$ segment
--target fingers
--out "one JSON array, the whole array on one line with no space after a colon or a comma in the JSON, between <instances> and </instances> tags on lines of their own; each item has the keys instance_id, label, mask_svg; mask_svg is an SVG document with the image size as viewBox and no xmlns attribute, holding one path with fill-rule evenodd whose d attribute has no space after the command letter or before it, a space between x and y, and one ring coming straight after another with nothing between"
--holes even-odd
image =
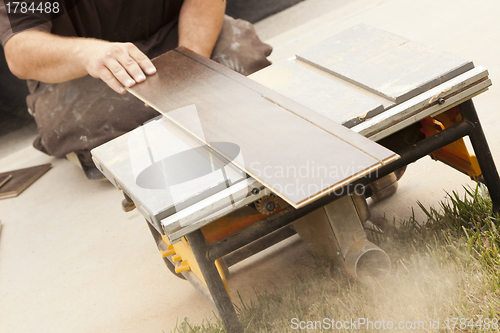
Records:
<instances>
[{"instance_id":1,"label":"fingers","mask_svg":"<svg viewBox=\"0 0 500 333\"><path fill-rule=\"evenodd\" d=\"M114 46L111 50L106 53L105 65L122 85L126 87L130 87L136 83L144 81L146 78L143 72L137 63L130 55L125 45L121 44Z\"/></svg>"},{"instance_id":2,"label":"fingers","mask_svg":"<svg viewBox=\"0 0 500 333\"><path fill-rule=\"evenodd\" d=\"M115 75L119 81L123 83L126 87L130 87L132 85L136 83L143 82L146 78L142 68L141 69L140 63L144 64L145 68L146 68L150 71L154 67L150 61L143 53L138 50L136 46L130 43L119 45L123 47L116 50L115 59L127 73L123 73L120 69L117 74L120 76ZM130 81L133 80L134 82Z\"/></svg>"},{"instance_id":3,"label":"fingers","mask_svg":"<svg viewBox=\"0 0 500 333\"><path fill-rule=\"evenodd\" d=\"M129 73L128 70L133 71L135 70L132 68L125 68L127 67L132 67L124 65L117 60L112 58L106 60L105 66L108 70L116 80L120 83L122 87L128 88L136 84L136 82ZM140 81L144 81L145 78L141 71L139 75L135 73L136 76L142 75L144 78Z\"/></svg>"},{"instance_id":4,"label":"fingers","mask_svg":"<svg viewBox=\"0 0 500 333\"><path fill-rule=\"evenodd\" d=\"M124 86L129 87L136 83L142 82L147 79L144 73L151 75L155 73L156 69L148 57L141 52L133 43L124 43L122 48L116 50L116 59L125 71L123 74L121 70L117 70L117 78Z\"/></svg>"},{"instance_id":5,"label":"fingers","mask_svg":"<svg viewBox=\"0 0 500 333\"><path fill-rule=\"evenodd\" d=\"M145 55L134 45L130 43L128 46L129 48L129 54L136 62L145 73L149 75L156 73L156 69L155 67L149 58Z\"/></svg>"},{"instance_id":6,"label":"fingers","mask_svg":"<svg viewBox=\"0 0 500 333\"><path fill-rule=\"evenodd\" d=\"M118 93L123 94L126 92L122 84L116 78L107 68L103 68L103 73L100 77L109 87Z\"/></svg>"},{"instance_id":7,"label":"fingers","mask_svg":"<svg viewBox=\"0 0 500 333\"><path fill-rule=\"evenodd\" d=\"M125 93L124 87L128 88L147 79L145 73L150 75L155 73L156 69L148 57L141 52L136 46L131 43L115 43L111 49L108 49L105 55L103 63L105 71L101 71L101 75L99 75L104 82L114 90L119 93Z\"/></svg>"}]
</instances>

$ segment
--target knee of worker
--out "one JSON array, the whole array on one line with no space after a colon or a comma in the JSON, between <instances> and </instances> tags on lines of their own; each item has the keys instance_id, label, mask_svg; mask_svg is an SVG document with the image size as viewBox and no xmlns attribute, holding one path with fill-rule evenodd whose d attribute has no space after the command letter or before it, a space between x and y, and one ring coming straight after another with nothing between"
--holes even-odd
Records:
<instances>
[{"instance_id":1,"label":"knee of worker","mask_svg":"<svg viewBox=\"0 0 500 333\"><path fill-rule=\"evenodd\" d=\"M145 107L144 103L130 94L119 95L100 80L87 76L59 84L48 84L40 83L38 89L28 96L27 102L35 117L40 137L33 143L35 147L43 152L56 157L63 157L72 152L84 151L88 160L90 150L125 133L130 131L159 115L154 109Z\"/></svg>"},{"instance_id":2,"label":"knee of worker","mask_svg":"<svg viewBox=\"0 0 500 333\"><path fill-rule=\"evenodd\" d=\"M271 54L272 50L271 46L261 41L256 32L252 24L246 21L239 19L234 19L226 15L224 19L223 26L217 42L212 53L212 60L217 62L244 75L249 75L257 71L270 65L272 63L266 58Z\"/></svg>"}]
</instances>

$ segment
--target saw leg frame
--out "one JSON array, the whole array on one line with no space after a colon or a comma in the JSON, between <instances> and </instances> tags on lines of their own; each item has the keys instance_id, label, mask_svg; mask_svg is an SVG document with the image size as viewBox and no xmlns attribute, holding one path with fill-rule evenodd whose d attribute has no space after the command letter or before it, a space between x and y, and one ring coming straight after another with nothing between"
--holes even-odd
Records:
<instances>
[{"instance_id":1,"label":"saw leg frame","mask_svg":"<svg viewBox=\"0 0 500 333\"><path fill-rule=\"evenodd\" d=\"M488 189L492 201L493 211L496 214L500 214L500 178L485 136L472 100L470 99L458 106L464 120L472 124L474 129L469 133L469 137L480 168L484 179L484 182Z\"/></svg>"},{"instance_id":2,"label":"saw leg frame","mask_svg":"<svg viewBox=\"0 0 500 333\"><path fill-rule=\"evenodd\" d=\"M201 271L206 284L214 302L219 315L227 331L238 333L243 332L243 328L239 320L226 288L226 287L222 280L214 261L210 260L209 247L204 236L200 230L196 230L186 236L191 246L194 255Z\"/></svg>"}]
</instances>

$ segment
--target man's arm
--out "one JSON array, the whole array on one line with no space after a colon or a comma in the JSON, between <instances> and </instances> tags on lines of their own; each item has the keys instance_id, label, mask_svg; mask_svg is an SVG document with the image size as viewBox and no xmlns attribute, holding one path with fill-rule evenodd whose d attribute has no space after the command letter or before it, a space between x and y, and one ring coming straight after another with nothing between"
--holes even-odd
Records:
<instances>
[{"instance_id":1,"label":"man's arm","mask_svg":"<svg viewBox=\"0 0 500 333\"><path fill-rule=\"evenodd\" d=\"M150 60L134 45L130 43L113 43L105 41L87 38L78 38L62 37L45 32L29 30L17 34L10 38L4 46L5 55L10 69L14 75L22 79L31 79L51 83L60 83L84 76L89 74L93 77L102 79L109 86L118 93L125 93L124 87L129 87L146 79L144 73L153 74L157 71Z\"/></svg>"},{"instance_id":2,"label":"man's arm","mask_svg":"<svg viewBox=\"0 0 500 333\"><path fill-rule=\"evenodd\" d=\"M226 0L185 0L180 13L179 22L179 46L183 46L208 58L210 58L213 49L220 33L224 17L226 4Z\"/></svg>"},{"instance_id":3,"label":"man's arm","mask_svg":"<svg viewBox=\"0 0 500 333\"><path fill-rule=\"evenodd\" d=\"M4 46L5 55L10 69L13 74L22 79L31 79L49 83L57 83L64 82L90 74L93 77L102 79L109 86L118 93L125 93L124 87L129 87L146 79L144 73L153 74L157 71L150 60L136 47L130 43L114 43L89 38L69 37L63 37L40 31L28 30L17 34L10 38ZM185 0L181 10L179 21L179 45L184 46L206 57L210 56L221 29L225 10L225 0Z\"/></svg>"}]
</instances>

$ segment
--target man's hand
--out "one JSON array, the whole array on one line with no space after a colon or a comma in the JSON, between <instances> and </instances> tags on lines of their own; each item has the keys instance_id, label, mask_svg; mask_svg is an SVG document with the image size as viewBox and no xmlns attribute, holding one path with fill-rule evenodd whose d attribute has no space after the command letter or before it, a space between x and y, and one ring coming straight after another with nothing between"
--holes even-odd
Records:
<instances>
[{"instance_id":1,"label":"man's hand","mask_svg":"<svg viewBox=\"0 0 500 333\"><path fill-rule=\"evenodd\" d=\"M93 77L102 79L106 84L118 93L125 93L124 87L130 87L137 83L144 81L146 77L144 73L151 75L155 73L156 69L150 60L132 43L112 43L96 40L92 40L91 47L86 48L85 65L86 71Z\"/></svg>"},{"instance_id":2,"label":"man's hand","mask_svg":"<svg viewBox=\"0 0 500 333\"><path fill-rule=\"evenodd\" d=\"M102 79L105 83L118 93L125 93L124 87L129 87L146 79L146 74L150 75L155 73L156 69L148 58L132 43L115 43L89 38L73 38L57 36L46 32L34 31L24 31L12 37L4 46L5 53L8 65L13 74L22 79L31 79L49 83L61 83L90 74L93 77Z\"/></svg>"}]
</instances>

